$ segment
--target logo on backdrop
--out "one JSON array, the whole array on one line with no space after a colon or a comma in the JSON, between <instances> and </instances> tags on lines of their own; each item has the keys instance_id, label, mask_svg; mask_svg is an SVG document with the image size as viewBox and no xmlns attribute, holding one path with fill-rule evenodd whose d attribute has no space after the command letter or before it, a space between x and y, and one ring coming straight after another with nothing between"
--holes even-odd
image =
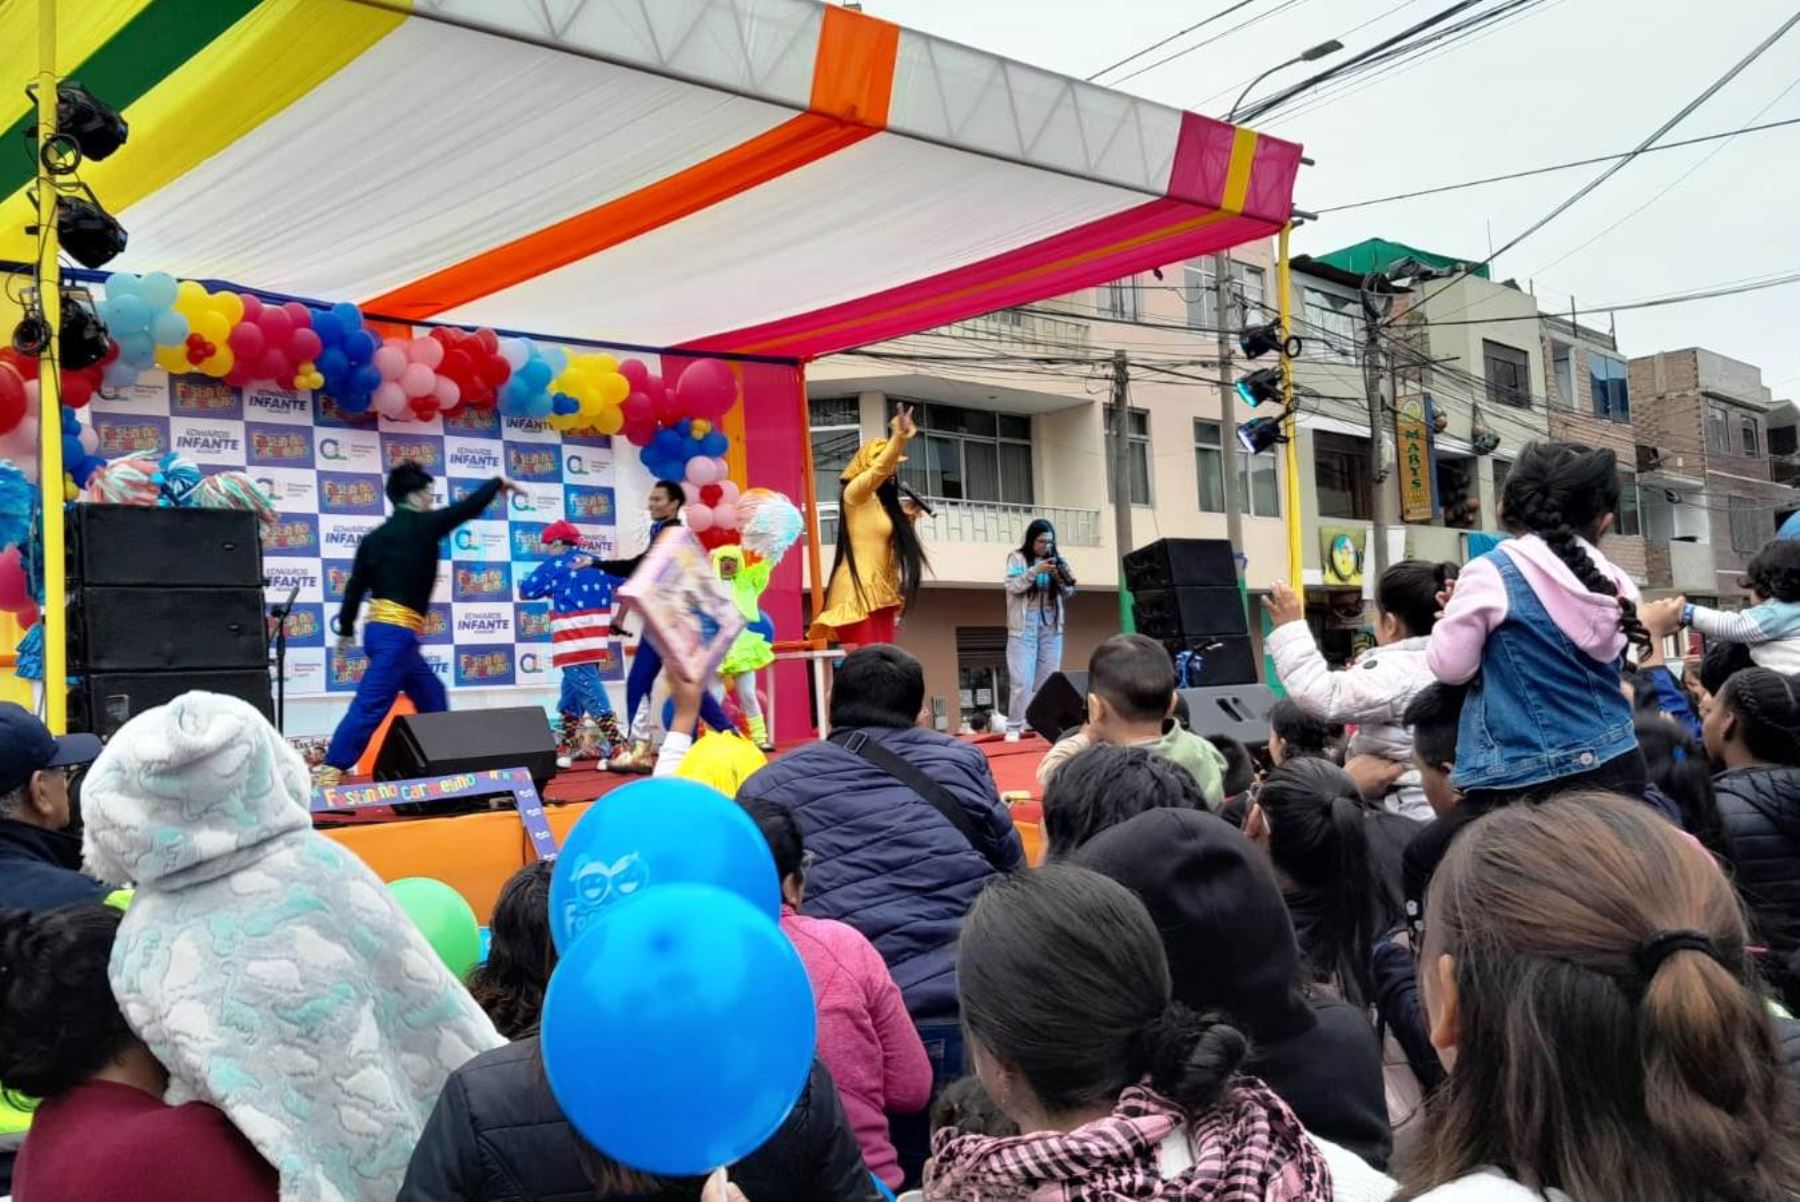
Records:
<instances>
[{"instance_id":1,"label":"logo on backdrop","mask_svg":"<svg viewBox=\"0 0 1800 1202\"><path fill-rule=\"evenodd\" d=\"M140 417L111 414L95 414L93 422L100 444L100 452L106 459L137 453L165 453L170 447L170 419L166 417Z\"/></svg>"},{"instance_id":2,"label":"logo on backdrop","mask_svg":"<svg viewBox=\"0 0 1800 1202\"><path fill-rule=\"evenodd\" d=\"M507 416L502 418L502 428L507 441L519 440L537 442L553 443L558 441L558 434L546 420L540 419Z\"/></svg>"},{"instance_id":3,"label":"logo on backdrop","mask_svg":"<svg viewBox=\"0 0 1800 1202\"><path fill-rule=\"evenodd\" d=\"M383 483L380 477L323 472L318 472L319 506L322 512L336 514L382 515L385 511Z\"/></svg>"},{"instance_id":4,"label":"logo on backdrop","mask_svg":"<svg viewBox=\"0 0 1800 1202\"><path fill-rule=\"evenodd\" d=\"M265 384L249 386L242 391L244 417L253 421L265 421L298 426L310 426L315 408L310 394L277 388Z\"/></svg>"},{"instance_id":5,"label":"logo on backdrop","mask_svg":"<svg viewBox=\"0 0 1800 1202\"><path fill-rule=\"evenodd\" d=\"M461 646L456 649L454 679L458 686L503 685L515 683L514 650L510 645Z\"/></svg>"},{"instance_id":6,"label":"logo on backdrop","mask_svg":"<svg viewBox=\"0 0 1800 1202\"><path fill-rule=\"evenodd\" d=\"M542 541L543 532L547 527L545 523L533 522L513 522L509 524L510 534L510 558L516 561L539 562L549 558L549 551Z\"/></svg>"},{"instance_id":7,"label":"logo on backdrop","mask_svg":"<svg viewBox=\"0 0 1800 1202\"><path fill-rule=\"evenodd\" d=\"M379 434L384 472L404 462L412 462L434 476L443 472L445 457L443 436L384 433Z\"/></svg>"},{"instance_id":8,"label":"logo on backdrop","mask_svg":"<svg viewBox=\"0 0 1800 1202\"><path fill-rule=\"evenodd\" d=\"M551 635L551 623L548 602L516 602L514 606L514 618L515 640L525 642L549 642Z\"/></svg>"},{"instance_id":9,"label":"logo on backdrop","mask_svg":"<svg viewBox=\"0 0 1800 1202\"><path fill-rule=\"evenodd\" d=\"M483 520L470 522L458 528L451 537L452 557L461 560L465 559L486 560L504 557L507 546L506 528L503 523Z\"/></svg>"},{"instance_id":10,"label":"logo on backdrop","mask_svg":"<svg viewBox=\"0 0 1800 1202\"><path fill-rule=\"evenodd\" d=\"M287 563L270 562L264 565L267 595L272 602L284 601L290 591L298 590L297 594L298 600L317 601L322 599L321 574L316 566L307 562Z\"/></svg>"},{"instance_id":11,"label":"logo on backdrop","mask_svg":"<svg viewBox=\"0 0 1800 1202\"><path fill-rule=\"evenodd\" d=\"M458 642L479 641L512 641L514 628L512 610L509 604L479 605L458 604L454 608L454 637Z\"/></svg>"},{"instance_id":12,"label":"logo on backdrop","mask_svg":"<svg viewBox=\"0 0 1800 1202\"><path fill-rule=\"evenodd\" d=\"M378 418L371 410L356 414L346 413L331 396L321 392L314 395L314 422L318 425L334 427L348 427L374 430Z\"/></svg>"},{"instance_id":13,"label":"logo on backdrop","mask_svg":"<svg viewBox=\"0 0 1800 1202\"><path fill-rule=\"evenodd\" d=\"M203 376L185 375L170 378L170 410L174 415L226 419L242 419L244 415L242 397L238 390L220 381Z\"/></svg>"},{"instance_id":14,"label":"logo on backdrop","mask_svg":"<svg viewBox=\"0 0 1800 1202\"><path fill-rule=\"evenodd\" d=\"M171 422L171 449L202 464L242 465L247 462L243 423L235 421L203 421L194 419L174 418Z\"/></svg>"},{"instance_id":15,"label":"logo on backdrop","mask_svg":"<svg viewBox=\"0 0 1800 1202\"><path fill-rule=\"evenodd\" d=\"M323 646L325 634L323 607L320 603L297 603L284 622L289 646Z\"/></svg>"},{"instance_id":16,"label":"logo on backdrop","mask_svg":"<svg viewBox=\"0 0 1800 1202\"><path fill-rule=\"evenodd\" d=\"M582 485L565 485L564 496L566 517L575 522L591 522L610 525L616 521L615 494L613 488Z\"/></svg>"},{"instance_id":17,"label":"logo on backdrop","mask_svg":"<svg viewBox=\"0 0 1800 1202\"><path fill-rule=\"evenodd\" d=\"M420 637L422 642L430 644L447 644L452 642L452 607L446 603L430 603L425 614L425 625Z\"/></svg>"},{"instance_id":18,"label":"logo on backdrop","mask_svg":"<svg viewBox=\"0 0 1800 1202\"><path fill-rule=\"evenodd\" d=\"M447 473L453 476L472 476L481 481L503 473L502 445L493 439L446 438Z\"/></svg>"},{"instance_id":19,"label":"logo on backdrop","mask_svg":"<svg viewBox=\"0 0 1800 1202\"><path fill-rule=\"evenodd\" d=\"M452 565L452 599L459 602L476 601L510 600L512 595L511 563L463 563L459 562Z\"/></svg>"},{"instance_id":20,"label":"logo on backdrop","mask_svg":"<svg viewBox=\"0 0 1800 1202\"><path fill-rule=\"evenodd\" d=\"M278 514L275 522L264 525L262 537L264 554L268 556L299 557L317 556L320 548L320 533L317 516L309 513Z\"/></svg>"},{"instance_id":21,"label":"logo on backdrop","mask_svg":"<svg viewBox=\"0 0 1800 1202\"><path fill-rule=\"evenodd\" d=\"M329 692L353 691L366 673L369 661L365 653L355 648L341 654L334 648L328 652L326 671L326 687Z\"/></svg>"},{"instance_id":22,"label":"logo on backdrop","mask_svg":"<svg viewBox=\"0 0 1800 1202\"><path fill-rule=\"evenodd\" d=\"M451 476L448 482L448 495L451 502L459 501L476 491L486 482L485 480L461 479ZM506 494L498 493L489 503L478 516L487 519L502 519L506 514Z\"/></svg>"},{"instance_id":23,"label":"logo on backdrop","mask_svg":"<svg viewBox=\"0 0 1800 1202\"><path fill-rule=\"evenodd\" d=\"M516 656L518 675L522 683L528 678L537 678L545 675L550 665L548 656L532 650L520 650Z\"/></svg>"},{"instance_id":24,"label":"logo on backdrop","mask_svg":"<svg viewBox=\"0 0 1800 1202\"><path fill-rule=\"evenodd\" d=\"M501 420L497 410L492 408L482 409L469 405L462 405L453 413L443 416L443 427L446 432L473 433L497 436L501 428Z\"/></svg>"},{"instance_id":25,"label":"logo on backdrop","mask_svg":"<svg viewBox=\"0 0 1800 1202\"><path fill-rule=\"evenodd\" d=\"M355 516L326 514L319 517L319 545L327 553L333 556L353 556L362 539L371 531L381 524L381 519L373 516Z\"/></svg>"},{"instance_id":26,"label":"logo on backdrop","mask_svg":"<svg viewBox=\"0 0 1800 1202\"><path fill-rule=\"evenodd\" d=\"M559 482L561 478L561 453L555 445L526 445L509 442L505 444L507 468L505 474L517 481L544 482Z\"/></svg>"},{"instance_id":27,"label":"logo on backdrop","mask_svg":"<svg viewBox=\"0 0 1800 1202\"><path fill-rule=\"evenodd\" d=\"M326 559L321 562L321 582L325 599L332 602L341 602L353 567L353 559Z\"/></svg>"},{"instance_id":28,"label":"logo on backdrop","mask_svg":"<svg viewBox=\"0 0 1800 1202\"><path fill-rule=\"evenodd\" d=\"M246 422L245 429L247 444L247 463L253 466L275 466L309 468L314 465L314 441L310 430L297 426Z\"/></svg>"}]
</instances>

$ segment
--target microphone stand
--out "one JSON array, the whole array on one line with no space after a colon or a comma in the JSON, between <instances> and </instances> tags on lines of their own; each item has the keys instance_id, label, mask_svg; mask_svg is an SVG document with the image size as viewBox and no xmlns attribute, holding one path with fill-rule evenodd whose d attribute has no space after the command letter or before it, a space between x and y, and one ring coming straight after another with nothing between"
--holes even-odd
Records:
<instances>
[{"instance_id":1,"label":"microphone stand","mask_svg":"<svg viewBox=\"0 0 1800 1202\"><path fill-rule=\"evenodd\" d=\"M297 598L298 586L294 585L284 602L271 608L271 614L276 620L273 643L276 672L276 725L279 732L285 734L285 661L287 650L286 620L291 613Z\"/></svg>"}]
</instances>

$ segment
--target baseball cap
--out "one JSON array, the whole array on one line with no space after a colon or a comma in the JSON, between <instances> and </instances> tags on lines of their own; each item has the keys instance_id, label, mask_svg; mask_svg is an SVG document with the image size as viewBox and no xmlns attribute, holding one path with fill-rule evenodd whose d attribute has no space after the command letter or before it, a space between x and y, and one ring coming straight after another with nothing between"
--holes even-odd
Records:
<instances>
[{"instance_id":1,"label":"baseball cap","mask_svg":"<svg viewBox=\"0 0 1800 1202\"><path fill-rule=\"evenodd\" d=\"M568 542L579 545L582 540L580 529L567 519L560 519L546 526L541 535L541 542L546 545L553 542Z\"/></svg>"},{"instance_id":2,"label":"baseball cap","mask_svg":"<svg viewBox=\"0 0 1800 1202\"><path fill-rule=\"evenodd\" d=\"M27 783L36 771L92 762L102 751L102 743L95 735L84 733L56 736L32 713L16 703L0 701L0 793L9 792Z\"/></svg>"}]
</instances>

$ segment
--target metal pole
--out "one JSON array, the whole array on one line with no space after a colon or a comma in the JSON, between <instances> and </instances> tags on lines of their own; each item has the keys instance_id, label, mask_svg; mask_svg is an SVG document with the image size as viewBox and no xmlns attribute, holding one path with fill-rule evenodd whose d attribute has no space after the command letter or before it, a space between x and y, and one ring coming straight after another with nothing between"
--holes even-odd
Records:
<instances>
[{"instance_id":1,"label":"metal pole","mask_svg":"<svg viewBox=\"0 0 1800 1202\"><path fill-rule=\"evenodd\" d=\"M1384 412L1380 378L1381 349L1379 339L1379 319L1369 300L1369 283L1366 279L1363 290L1365 326L1363 366L1370 436L1372 550L1370 558L1377 576L1387 567L1385 500L1385 465L1383 461L1382 430Z\"/></svg>"},{"instance_id":2,"label":"metal pole","mask_svg":"<svg viewBox=\"0 0 1800 1202\"><path fill-rule=\"evenodd\" d=\"M1111 462L1121 632L1131 633L1135 631L1130 593L1126 583L1125 557L1131 551L1132 533L1129 457L1128 357L1124 349L1114 349L1111 413L1114 435Z\"/></svg>"},{"instance_id":3,"label":"metal pole","mask_svg":"<svg viewBox=\"0 0 1800 1202\"><path fill-rule=\"evenodd\" d=\"M795 367L801 455L802 497L806 515L807 564L813 618L823 611L825 582L823 578L819 511L814 460L810 434L810 407L803 363Z\"/></svg>"},{"instance_id":4,"label":"metal pole","mask_svg":"<svg viewBox=\"0 0 1800 1202\"><path fill-rule=\"evenodd\" d=\"M36 175L38 218L42 248L37 265L37 296L50 331L49 346L41 361L39 374L40 436L39 478L44 557L44 689L45 723L54 734L66 733L68 722L64 515L60 363L61 302L59 272L59 241L56 220L57 189L45 165L45 149L57 133L56 0L38 0L38 63L37 86L38 161Z\"/></svg>"},{"instance_id":5,"label":"metal pole","mask_svg":"<svg viewBox=\"0 0 1800 1202\"><path fill-rule=\"evenodd\" d=\"M1224 251L1212 256L1220 391L1220 435L1222 471L1222 498L1226 522L1226 537L1235 553L1246 553L1242 530L1242 501L1237 484L1238 458L1235 409L1236 393L1231 376L1232 344L1228 321L1230 258ZM1243 573L1241 566L1238 573L1241 580Z\"/></svg>"},{"instance_id":6,"label":"metal pole","mask_svg":"<svg viewBox=\"0 0 1800 1202\"><path fill-rule=\"evenodd\" d=\"M1285 511L1288 552L1288 584L1304 601L1304 532L1301 508L1300 468L1294 410L1293 365L1285 353L1286 342L1291 332L1291 279L1289 249L1291 223L1283 227L1278 240L1277 278L1278 296L1278 316L1283 337L1283 353L1280 361L1286 417L1284 425L1285 493Z\"/></svg>"}]
</instances>

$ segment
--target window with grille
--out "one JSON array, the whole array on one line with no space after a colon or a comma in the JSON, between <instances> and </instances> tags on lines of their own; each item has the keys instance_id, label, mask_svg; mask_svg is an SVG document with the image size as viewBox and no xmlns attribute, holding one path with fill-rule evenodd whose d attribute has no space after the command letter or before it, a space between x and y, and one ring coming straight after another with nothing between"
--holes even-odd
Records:
<instances>
[{"instance_id":1,"label":"window with grille","mask_svg":"<svg viewBox=\"0 0 1800 1202\"><path fill-rule=\"evenodd\" d=\"M1233 329L1268 320L1275 316L1266 309L1265 274L1262 268L1233 261L1230 267L1230 283L1226 325ZM1185 265L1183 281L1188 323L1191 328L1214 330L1219 329L1212 258Z\"/></svg>"},{"instance_id":2,"label":"window with grille","mask_svg":"<svg viewBox=\"0 0 1800 1202\"><path fill-rule=\"evenodd\" d=\"M1529 408L1531 399L1529 376L1529 357L1525 351L1489 340L1483 340L1484 365L1488 396L1496 402L1519 408Z\"/></svg>"},{"instance_id":3,"label":"window with grille","mask_svg":"<svg viewBox=\"0 0 1800 1202\"><path fill-rule=\"evenodd\" d=\"M1625 423L1630 421L1630 412L1628 382L1628 366L1626 360L1589 350L1588 359L1593 413L1595 417L1614 422Z\"/></svg>"},{"instance_id":4,"label":"window with grille","mask_svg":"<svg viewBox=\"0 0 1800 1202\"><path fill-rule=\"evenodd\" d=\"M1035 501L1031 448L1031 420L1028 416L976 410L933 403L914 403L914 417L920 432L909 447L900 475L902 482L920 494L931 497L1030 505Z\"/></svg>"},{"instance_id":5,"label":"window with grille","mask_svg":"<svg viewBox=\"0 0 1800 1202\"><path fill-rule=\"evenodd\" d=\"M1130 503L1135 506L1149 506L1151 502L1151 489L1148 411L1134 408L1128 411L1127 466ZM1110 472L1115 461L1115 436L1116 423L1113 410L1109 407L1105 414L1106 432L1107 471Z\"/></svg>"},{"instance_id":6,"label":"window with grille","mask_svg":"<svg viewBox=\"0 0 1800 1202\"><path fill-rule=\"evenodd\" d=\"M1139 291L1135 275L1101 285L1097 290L1096 306L1099 317L1117 320L1136 321L1139 317Z\"/></svg>"},{"instance_id":7,"label":"window with grille","mask_svg":"<svg viewBox=\"0 0 1800 1202\"><path fill-rule=\"evenodd\" d=\"M1224 512L1223 475L1227 454L1236 462L1236 484L1241 512L1247 516L1280 517L1279 493L1275 455L1244 455L1239 448L1223 448L1221 426L1217 421L1194 420L1196 465L1200 509L1204 512Z\"/></svg>"}]
</instances>

